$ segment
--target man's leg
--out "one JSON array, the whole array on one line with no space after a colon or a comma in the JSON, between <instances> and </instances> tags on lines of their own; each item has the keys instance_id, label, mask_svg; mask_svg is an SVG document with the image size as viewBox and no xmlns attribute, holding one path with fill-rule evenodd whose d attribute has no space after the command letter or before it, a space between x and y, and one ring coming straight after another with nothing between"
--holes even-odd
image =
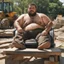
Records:
<instances>
[{"instance_id":1,"label":"man's leg","mask_svg":"<svg viewBox=\"0 0 64 64\"><path fill-rule=\"evenodd\" d=\"M49 35L45 36L40 36L42 35L39 36L37 42L38 40L38 49L43 49L50 48L51 44L50 42Z\"/></svg>"},{"instance_id":2,"label":"man's leg","mask_svg":"<svg viewBox=\"0 0 64 64\"><path fill-rule=\"evenodd\" d=\"M26 31L21 34L17 34L14 38L12 42L12 47L21 48L21 49L26 48L25 45L25 41L32 38L31 34L32 35L33 34L29 31Z\"/></svg>"},{"instance_id":3,"label":"man's leg","mask_svg":"<svg viewBox=\"0 0 64 64\"><path fill-rule=\"evenodd\" d=\"M16 35L13 39L11 46L13 48L14 47L24 49L25 48L23 36L22 37L23 34L19 35Z\"/></svg>"}]
</instances>

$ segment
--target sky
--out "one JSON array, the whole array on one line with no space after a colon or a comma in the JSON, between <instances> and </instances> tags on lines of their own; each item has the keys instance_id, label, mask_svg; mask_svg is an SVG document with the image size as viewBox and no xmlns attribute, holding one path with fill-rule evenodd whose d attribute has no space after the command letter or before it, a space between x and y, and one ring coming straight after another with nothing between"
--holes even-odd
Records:
<instances>
[{"instance_id":1,"label":"sky","mask_svg":"<svg viewBox=\"0 0 64 64\"><path fill-rule=\"evenodd\" d=\"M59 0L62 2L64 2L64 0Z\"/></svg>"},{"instance_id":2,"label":"sky","mask_svg":"<svg viewBox=\"0 0 64 64\"><path fill-rule=\"evenodd\" d=\"M63 4L64 6L64 0L60 0Z\"/></svg>"}]
</instances>

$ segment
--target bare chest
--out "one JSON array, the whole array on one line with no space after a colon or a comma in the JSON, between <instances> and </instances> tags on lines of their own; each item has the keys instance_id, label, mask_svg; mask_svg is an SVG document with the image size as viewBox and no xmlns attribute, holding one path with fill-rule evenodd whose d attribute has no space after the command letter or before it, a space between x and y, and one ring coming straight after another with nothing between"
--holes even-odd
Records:
<instances>
[{"instance_id":1,"label":"bare chest","mask_svg":"<svg viewBox=\"0 0 64 64\"><path fill-rule=\"evenodd\" d=\"M35 23L41 26L43 26L44 25L43 20L38 16L34 16L36 17L25 17L24 20L24 25L23 26L25 27L30 24L33 23Z\"/></svg>"}]
</instances>

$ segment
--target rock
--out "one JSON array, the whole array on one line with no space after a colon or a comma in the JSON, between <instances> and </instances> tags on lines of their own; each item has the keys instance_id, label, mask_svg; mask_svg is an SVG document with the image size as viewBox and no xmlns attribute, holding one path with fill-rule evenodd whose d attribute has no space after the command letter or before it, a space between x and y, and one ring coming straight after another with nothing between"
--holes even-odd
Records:
<instances>
[{"instance_id":1,"label":"rock","mask_svg":"<svg viewBox=\"0 0 64 64\"><path fill-rule=\"evenodd\" d=\"M54 29L54 32L58 32L60 30L58 29Z\"/></svg>"},{"instance_id":2,"label":"rock","mask_svg":"<svg viewBox=\"0 0 64 64\"><path fill-rule=\"evenodd\" d=\"M54 23L53 27L56 29L58 29L62 27L63 25L64 27L64 17L62 18L56 18L58 19L54 20L53 25Z\"/></svg>"},{"instance_id":3,"label":"rock","mask_svg":"<svg viewBox=\"0 0 64 64\"><path fill-rule=\"evenodd\" d=\"M60 28L62 26L61 23L55 20L53 23L53 28L56 29Z\"/></svg>"},{"instance_id":4,"label":"rock","mask_svg":"<svg viewBox=\"0 0 64 64\"><path fill-rule=\"evenodd\" d=\"M59 31L60 31L64 32L64 27L63 25L60 29L59 27Z\"/></svg>"},{"instance_id":5,"label":"rock","mask_svg":"<svg viewBox=\"0 0 64 64\"><path fill-rule=\"evenodd\" d=\"M64 41L64 34L62 34L60 35L55 39L62 41Z\"/></svg>"},{"instance_id":6,"label":"rock","mask_svg":"<svg viewBox=\"0 0 64 64\"><path fill-rule=\"evenodd\" d=\"M61 46L63 42L62 42L59 40L55 40L54 43L55 43L55 47L60 47Z\"/></svg>"},{"instance_id":7,"label":"rock","mask_svg":"<svg viewBox=\"0 0 64 64\"><path fill-rule=\"evenodd\" d=\"M64 26L64 16L61 20L61 25Z\"/></svg>"},{"instance_id":8,"label":"rock","mask_svg":"<svg viewBox=\"0 0 64 64\"><path fill-rule=\"evenodd\" d=\"M54 32L54 33L56 37L62 34L64 32L58 31L56 32Z\"/></svg>"},{"instance_id":9,"label":"rock","mask_svg":"<svg viewBox=\"0 0 64 64\"><path fill-rule=\"evenodd\" d=\"M55 39L55 47L61 47L59 48L64 47L64 17L60 17L62 18L55 18L57 19L53 21L55 22L52 23L54 23L53 28L54 26L54 33L55 37L54 35Z\"/></svg>"}]
</instances>

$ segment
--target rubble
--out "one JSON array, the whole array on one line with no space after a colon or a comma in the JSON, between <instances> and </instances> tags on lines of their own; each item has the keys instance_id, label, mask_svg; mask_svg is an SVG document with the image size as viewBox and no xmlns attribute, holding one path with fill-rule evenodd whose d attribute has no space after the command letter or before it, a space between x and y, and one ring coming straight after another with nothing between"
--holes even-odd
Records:
<instances>
[{"instance_id":1,"label":"rubble","mask_svg":"<svg viewBox=\"0 0 64 64\"><path fill-rule=\"evenodd\" d=\"M53 22L54 26L53 24L54 32L55 38L54 36L55 40L56 47L60 47L60 46L64 47L63 43L64 45L64 17L57 17Z\"/></svg>"}]
</instances>

